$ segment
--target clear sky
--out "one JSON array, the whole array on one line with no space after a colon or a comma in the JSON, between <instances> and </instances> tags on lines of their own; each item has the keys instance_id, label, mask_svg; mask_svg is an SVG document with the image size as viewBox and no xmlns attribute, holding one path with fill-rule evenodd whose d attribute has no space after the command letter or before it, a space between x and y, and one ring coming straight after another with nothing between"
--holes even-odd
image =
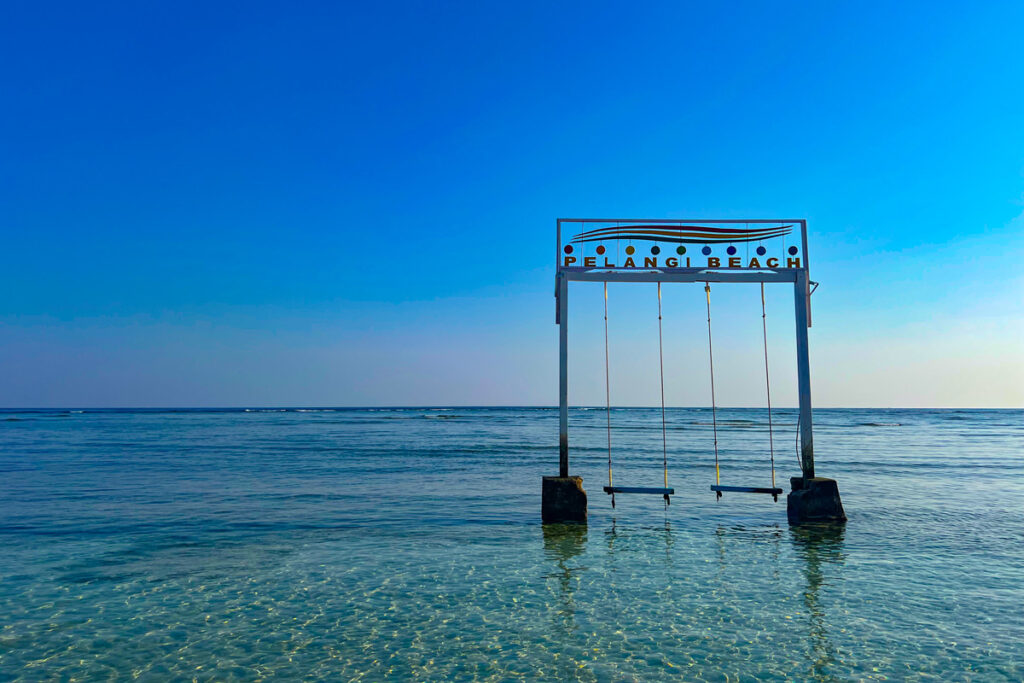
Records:
<instances>
[{"instance_id":1,"label":"clear sky","mask_svg":"<svg viewBox=\"0 0 1024 683\"><path fill-rule=\"evenodd\" d=\"M553 320L554 219L559 216L674 218L807 217L813 280L819 281L810 340L816 406L1024 406L1024 3L948 3L438 3L58 3L7 2L0 28L0 407L556 404L558 332ZM612 287L613 403L657 404L657 345L653 286ZM757 406L764 400L756 290L735 285L715 290L720 403ZM671 405L707 405L705 329L698 286L666 287L667 397ZM571 399L574 404L603 403L603 353L598 286L573 289ZM769 286L769 329L778 404L795 404L791 291Z\"/></svg>"}]
</instances>

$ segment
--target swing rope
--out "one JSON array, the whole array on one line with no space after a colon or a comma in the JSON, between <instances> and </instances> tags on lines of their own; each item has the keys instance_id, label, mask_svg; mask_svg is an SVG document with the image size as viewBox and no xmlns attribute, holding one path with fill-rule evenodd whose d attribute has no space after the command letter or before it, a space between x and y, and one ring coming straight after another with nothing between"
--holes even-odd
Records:
<instances>
[{"instance_id":1,"label":"swing rope","mask_svg":"<svg viewBox=\"0 0 1024 683\"><path fill-rule=\"evenodd\" d=\"M610 361L608 323L608 293L607 282L604 282L604 313L606 402L608 463L608 486L604 487L605 492L612 495L612 507L615 508L615 493L658 494L663 496L666 506L670 503L670 495L674 494L674 489L668 488L667 453L667 424L664 391L664 366L662 320L662 307L661 284L658 282L658 318L659 340L659 367L661 398L663 449L663 488L633 487L614 487L613 482L613 465L611 439L610 373Z\"/></svg>"},{"instance_id":2,"label":"swing rope","mask_svg":"<svg viewBox=\"0 0 1024 683\"><path fill-rule=\"evenodd\" d=\"M761 286L762 320L764 347L764 352L766 383L766 389L768 412L769 440L770 442L771 466L771 483L773 490L775 486L774 452L773 441L773 429L771 405L769 369L767 339L764 284L762 281Z\"/></svg>"},{"instance_id":3,"label":"swing rope","mask_svg":"<svg viewBox=\"0 0 1024 683\"><path fill-rule=\"evenodd\" d=\"M705 282L705 288L707 304L707 316L709 348L709 361L712 407L714 448L715 458L715 464L716 486L720 485L720 475L719 460L717 440L717 424L715 394L713 356L710 299L710 286L708 282ZM716 497L721 499L721 491L716 491Z\"/></svg>"},{"instance_id":4,"label":"swing rope","mask_svg":"<svg viewBox=\"0 0 1024 683\"><path fill-rule=\"evenodd\" d=\"M661 283L657 282L658 304L659 353L659 366L661 397L662 429L663 429L663 477L664 487L668 489L667 460L667 436L664 383L663 343L662 328L662 300ZM670 501L668 494L664 494L664 499L667 506Z\"/></svg>"},{"instance_id":5,"label":"swing rope","mask_svg":"<svg viewBox=\"0 0 1024 683\"><path fill-rule=\"evenodd\" d=\"M776 487L775 479L773 421L771 407L769 363L768 356L766 312L766 303L763 282L761 286L762 321L764 361L765 361L765 377L768 411L769 440L771 463L771 488L736 486L721 486L719 462L717 443L717 425L713 360L713 350L711 328L710 295L710 285L706 281L705 288L707 299L708 323L709 357L711 380L712 407L715 447L715 464L716 484L710 488L716 492L716 497L720 499L723 491L771 494L774 500L778 501L778 496L783 491Z\"/></svg>"},{"instance_id":6,"label":"swing rope","mask_svg":"<svg viewBox=\"0 0 1024 683\"><path fill-rule=\"evenodd\" d=\"M607 440L608 448L608 483L609 487L613 487L612 461L611 438L610 399L609 347L608 330L608 294L607 281L604 284L604 317L605 351L606 389ZM615 507L615 496L612 492L612 506Z\"/></svg>"}]
</instances>

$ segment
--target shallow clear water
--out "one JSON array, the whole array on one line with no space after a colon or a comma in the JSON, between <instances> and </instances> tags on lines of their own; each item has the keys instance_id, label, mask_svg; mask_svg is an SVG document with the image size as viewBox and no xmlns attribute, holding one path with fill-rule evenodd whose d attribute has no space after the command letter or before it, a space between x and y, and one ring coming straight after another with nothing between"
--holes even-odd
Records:
<instances>
[{"instance_id":1,"label":"shallow clear water","mask_svg":"<svg viewBox=\"0 0 1024 683\"><path fill-rule=\"evenodd\" d=\"M814 414L818 473L838 479L849 521L845 528L789 528L783 500L737 494L714 500L710 410L669 410L669 480L678 493L668 509L657 496L618 496L615 511L601 490L608 474L603 409L571 411L572 467L590 493L589 526L540 526L540 478L557 471L557 411L544 409L459 409L442 410L0 412L0 680L196 677L201 680L319 677L341 680L933 680L1022 680L1024 671L1024 411L819 410ZM661 485L660 410L613 410L616 484ZM770 484L766 413L756 410L720 410L723 484ZM776 411L775 454L779 485L797 473L793 411Z\"/></svg>"}]
</instances>

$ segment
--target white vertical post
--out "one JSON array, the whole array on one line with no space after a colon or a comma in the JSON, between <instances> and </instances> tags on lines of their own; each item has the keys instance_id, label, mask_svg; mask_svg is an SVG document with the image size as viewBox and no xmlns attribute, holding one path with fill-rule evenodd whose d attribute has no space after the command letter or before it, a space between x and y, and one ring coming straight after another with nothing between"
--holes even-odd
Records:
<instances>
[{"instance_id":1,"label":"white vertical post","mask_svg":"<svg viewBox=\"0 0 1024 683\"><path fill-rule=\"evenodd\" d=\"M568 417L568 339L567 335L568 313L568 280L559 273L558 280L558 313L559 335L559 451L559 477L569 477Z\"/></svg>"},{"instance_id":2,"label":"white vertical post","mask_svg":"<svg viewBox=\"0 0 1024 683\"><path fill-rule=\"evenodd\" d=\"M810 372L808 334L808 274L806 270L797 270L794 286L797 362L799 405L800 459L804 479L814 478L814 464Z\"/></svg>"}]
</instances>

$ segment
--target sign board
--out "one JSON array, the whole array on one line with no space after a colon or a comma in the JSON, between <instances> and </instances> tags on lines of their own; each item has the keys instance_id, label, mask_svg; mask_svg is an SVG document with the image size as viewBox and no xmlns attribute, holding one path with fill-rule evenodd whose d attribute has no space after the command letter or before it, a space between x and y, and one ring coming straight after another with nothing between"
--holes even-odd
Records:
<instances>
[{"instance_id":1,"label":"sign board","mask_svg":"<svg viewBox=\"0 0 1024 683\"><path fill-rule=\"evenodd\" d=\"M768 272L808 270L806 221L801 219L787 220L762 219L752 220L583 219L558 219L558 270L579 272L596 271L658 271L662 272L731 271Z\"/></svg>"}]
</instances>

